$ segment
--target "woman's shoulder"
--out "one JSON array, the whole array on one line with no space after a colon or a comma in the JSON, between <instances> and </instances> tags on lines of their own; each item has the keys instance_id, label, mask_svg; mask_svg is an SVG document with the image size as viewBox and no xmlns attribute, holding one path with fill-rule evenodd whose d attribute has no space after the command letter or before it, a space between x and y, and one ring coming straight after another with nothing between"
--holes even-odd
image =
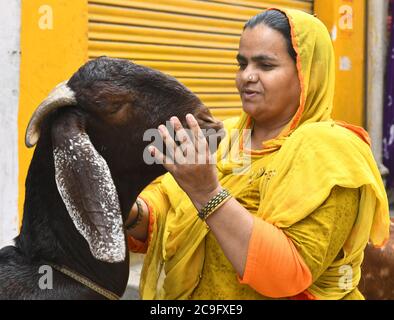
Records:
<instances>
[{"instance_id":1,"label":"woman's shoulder","mask_svg":"<svg viewBox=\"0 0 394 320\"><path fill-rule=\"evenodd\" d=\"M351 145L364 146L369 148L369 146L358 134L358 133L343 126L333 121L326 121L324 122L318 122L305 124L301 126L292 133L291 138L294 142L299 141L304 141L317 142L327 144L342 145L353 144Z\"/></svg>"}]
</instances>

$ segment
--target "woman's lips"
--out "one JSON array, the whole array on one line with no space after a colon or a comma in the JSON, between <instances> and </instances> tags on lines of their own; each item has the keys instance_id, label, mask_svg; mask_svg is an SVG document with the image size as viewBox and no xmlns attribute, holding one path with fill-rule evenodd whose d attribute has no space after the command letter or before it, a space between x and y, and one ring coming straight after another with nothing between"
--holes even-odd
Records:
<instances>
[{"instance_id":1,"label":"woman's lips","mask_svg":"<svg viewBox=\"0 0 394 320\"><path fill-rule=\"evenodd\" d=\"M247 100L252 100L259 96L260 94L260 92L255 90L251 90L245 89L247 90L243 90L242 94L244 99Z\"/></svg>"}]
</instances>

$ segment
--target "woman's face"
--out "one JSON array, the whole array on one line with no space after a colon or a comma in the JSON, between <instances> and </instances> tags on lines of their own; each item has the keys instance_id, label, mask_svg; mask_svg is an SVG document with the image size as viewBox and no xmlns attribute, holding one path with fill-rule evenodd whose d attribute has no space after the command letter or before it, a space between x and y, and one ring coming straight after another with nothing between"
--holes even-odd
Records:
<instances>
[{"instance_id":1,"label":"woman's face","mask_svg":"<svg viewBox=\"0 0 394 320\"><path fill-rule=\"evenodd\" d=\"M262 24L253 27L245 29L241 37L237 59L240 67L236 77L236 84L241 97L244 111L254 119L257 124L272 126L286 125L294 115L299 107L300 97L300 85L296 66L294 61L289 54L286 41L282 34L275 30Z\"/></svg>"}]
</instances>

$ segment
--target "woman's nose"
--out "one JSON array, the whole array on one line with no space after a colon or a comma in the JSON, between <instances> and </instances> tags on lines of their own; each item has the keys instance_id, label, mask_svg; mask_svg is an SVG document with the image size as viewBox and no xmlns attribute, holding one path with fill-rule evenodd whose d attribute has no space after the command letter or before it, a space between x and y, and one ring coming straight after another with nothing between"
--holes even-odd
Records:
<instances>
[{"instance_id":1,"label":"woman's nose","mask_svg":"<svg viewBox=\"0 0 394 320\"><path fill-rule=\"evenodd\" d=\"M245 83L250 82L255 83L253 82L257 82L258 78L258 75L256 73L250 72L248 73L243 74L243 82Z\"/></svg>"},{"instance_id":2,"label":"woman's nose","mask_svg":"<svg viewBox=\"0 0 394 320\"><path fill-rule=\"evenodd\" d=\"M256 82L258 78L256 74L252 73L248 74L250 75L247 75L246 81L251 82Z\"/></svg>"},{"instance_id":3,"label":"woman's nose","mask_svg":"<svg viewBox=\"0 0 394 320\"><path fill-rule=\"evenodd\" d=\"M242 74L242 78L244 82L256 82L258 80L258 76L255 71L251 68L246 68Z\"/></svg>"}]
</instances>

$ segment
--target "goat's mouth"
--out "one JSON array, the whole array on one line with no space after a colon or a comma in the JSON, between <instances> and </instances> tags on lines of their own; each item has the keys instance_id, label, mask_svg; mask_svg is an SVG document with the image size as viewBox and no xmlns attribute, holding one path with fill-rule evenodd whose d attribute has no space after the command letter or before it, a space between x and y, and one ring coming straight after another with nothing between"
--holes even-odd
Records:
<instances>
[{"instance_id":1,"label":"goat's mouth","mask_svg":"<svg viewBox=\"0 0 394 320\"><path fill-rule=\"evenodd\" d=\"M204 134L204 135L207 139L211 139L215 137L219 139L219 142L224 136L224 129L223 124L220 120L216 120L215 123L212 123L204 124L201 126L200 126Z\"/></svg>"}]
</instances>

